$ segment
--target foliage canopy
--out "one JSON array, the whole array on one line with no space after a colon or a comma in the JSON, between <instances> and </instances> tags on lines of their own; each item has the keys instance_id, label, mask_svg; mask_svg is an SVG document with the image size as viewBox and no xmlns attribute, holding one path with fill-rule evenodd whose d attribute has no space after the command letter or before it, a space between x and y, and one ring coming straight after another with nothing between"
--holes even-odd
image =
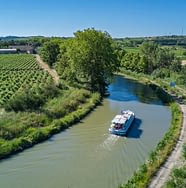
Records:
<instances>
[{"instance_id":1,"label":"foliage canopy","mask_svg":"<svg viewBox=\"0 0 186 188\"><path fill-rule=\"evenodd\" d=\"M65 41L61 44L60 49L60 57L59 61L57 65L57 69L62 78L69 81L74 82L80 83L92 91L98 91L104 95L105 87L110 80L114 72L118 70L119 66L119 62L116 54L114 50L113 43L112 39L108 33L95 30L96 29L87 29L83 31L77 31L74 38Z\"/></svg>"},{"instance_id":2,"label":"foliage canopy","mask_svg":"<svg viewBox=\"0 0 186 188\"><path fill-rule=\"evenodd\" d=\"M54 41L47 41L47 43L46 41L40 51L40 54L43 60L50 66L52 66L57 60L57 59L59 52L59 46L58 42Z\"/></svg>"}]
</instances>

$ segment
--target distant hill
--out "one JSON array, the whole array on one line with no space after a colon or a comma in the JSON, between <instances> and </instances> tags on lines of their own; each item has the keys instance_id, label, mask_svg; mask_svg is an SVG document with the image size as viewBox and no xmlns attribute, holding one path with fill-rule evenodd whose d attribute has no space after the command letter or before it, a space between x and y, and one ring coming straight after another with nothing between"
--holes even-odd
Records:
<instances>
[{"instance_id":1,"label":"distant hill","mask_svg":"<svg viewBox=\"0 0 186 188\"><path fill-rule=\"evenodd\" d=\"M4 37L0 37L0 40L3 41L10 41L15 40L13 41L18 40L25 40L35 38L47 38L43 36L6 36Z\"/></svg>"},{"instance_id":2,"label":"distant hill","mask_svg":"<svg viewBox=\"0 0 186 188\"><path fill-rule=\"evenodd\" d=\"M145 41L152 41L161 45L170 46L176 46L174 45L185 47L186 49L186 36L180 35L172 35L170 36L160 36L142 37L132 37L118 38L114 38L114 40L120 43L122 43L122 45L130 47L136 47L140 45ZM35 39L49 39L54 37L36 36L6 36L4 37L0 37L0 41L5 42L16 41L18 42ZM55 37L58 38L60 38L67 39L72 37Z\"/></svg>"},{"instance_id":3,"label":"distant hill","mask_svg":"<svg viewBox=\"0 0 186 188\"><path fill-rule=\"evenodd\" d=\"M172 35L170 36L162 36L146 37L140 37L128 38L130 37L122 38L117 38L113 39L115 40L120 43L121 43L125 46L131 47L135 47L141 44L145 41L152 41L161 45L166 46L176 46L174 45L186 47L186 36L178 35Z\"/></svg>"}]
</instances>

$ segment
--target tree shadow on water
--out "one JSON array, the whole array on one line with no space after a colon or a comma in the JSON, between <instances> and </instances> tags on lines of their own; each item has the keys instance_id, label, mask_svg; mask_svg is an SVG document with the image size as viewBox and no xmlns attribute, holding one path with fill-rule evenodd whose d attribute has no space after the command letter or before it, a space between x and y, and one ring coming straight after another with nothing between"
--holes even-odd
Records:
<instances>
[{"instance_id":1,"label":"tree shadow on water","mask_svg":"<svg viewBox=\"0 0 186 188\"><path fill-rule=\"evenodd\" d=\"M110 94L107 98L114 101L124 102L135 101L139 101L143 103L150 104L162 105L162 101L160 98L160 97L154 89L148 85L140 83L137 81L128 79L121 76L116 76L113 82L113 83L110 84L108 88L108 93Z\"/></svg>"},{"instance_id":2,"label":"tree shadow on water","mask_svg":"<svg viewBox=\"0 0 186 188\"><path fill-rule=\"evenodd\" d=\"M143 131L144 130L140 129L140 128L142 121L141 119L137 118L135 118L135 119L128 131L128 132L126 136L128 138L140 138L141 135Z\"/></svg>"}]
</instances>

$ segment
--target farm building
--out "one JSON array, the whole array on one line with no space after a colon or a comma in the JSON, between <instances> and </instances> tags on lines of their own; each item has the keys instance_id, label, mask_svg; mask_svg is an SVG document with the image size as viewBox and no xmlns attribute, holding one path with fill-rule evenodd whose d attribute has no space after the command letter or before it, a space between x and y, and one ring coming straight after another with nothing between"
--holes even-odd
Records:
<instances>
[{"instance_id":1,"label":"farm building","mask_svg":"<svg viewBox=\"0 0 186 188\"><path fill-rule=\"evenodd\" d=\"M10 45L9 48L12 49L16 49L18 53L26 53L30 54L34 53L34 48L32 46L26 45Z\"/></svg>"},{"instance_id":2,"label":"farm building","mask_svg":"<svg viewBox=\"0 0 186 188\"><path fill-rule=\"evenodd\" d=\"M13 54L17 53L17 49L13 48L11 49L0 49L0 54Z\"/></svg>"}]
</instances>

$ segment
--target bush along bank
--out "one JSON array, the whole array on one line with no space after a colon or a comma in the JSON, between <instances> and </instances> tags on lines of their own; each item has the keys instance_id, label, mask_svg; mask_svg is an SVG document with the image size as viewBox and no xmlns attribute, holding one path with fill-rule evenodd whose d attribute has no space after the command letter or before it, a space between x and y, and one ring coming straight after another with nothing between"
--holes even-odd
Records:
<instances>
[{"instance_id":1,"label":"bush along bank","mask_svg":"<svg viewBox=\"0 0 186 188\"><path fill-rule=\"evenodd\" d=\"M19 117L23 115L26 118L18 118L17 122L12 121L8 122L6 118L3 120L6 124L7 121L6 130L0 126L0 159L2 159L21 151L47 139L54 134L58 133L63 130L68 128L70 126L79 121L91 111L100 103L101 99L99 93L92 93L85 97L87 99L82 101L81 98L74 94L76 92L80 97L80 93L74 91L73 96L74 98L73 102L67 104L61 104L61 106L65 107L66 111L63 115L58 117L59 118L51 119L45 114L37 114L32 113L33 118L30 119L31 113L21 113L17 115ZM30 118L26 124L25 122L27 117ZM24 121L24 125L21 124L20 120ZM76 107L74 109L74 103L76 103ZM50 105L51 109L53 107L51 103ZM18 125L13 127L14 123ZM49 109L48 105L45 110ZM12 116L16 116L14 113Z\"/></svg>"},{"instance_id":2,"label":"bush along bank","mask_svg":"<svg viewBox=\"0 0 186 188\"><path fill-rule=\"evenodd\" d=\"M165 103L169 104L172 114L171 126L170 127L168 131L157 145L154 150L150 153L147 161L139 167L139 168L134 174L131 179L129 179L127 183L120 186L120 188L132 188L130 187L137 188L143 188L148 186L152 178L161 166L164 163L176 144L179 137L182 124L182 113L179 105L175 102L174 102L172 98L167 92L157 85L153 84L149 81L147 83L145 78L146 85L148 83L151 88L153 88Z\"/></svg>"}]
</instances>

